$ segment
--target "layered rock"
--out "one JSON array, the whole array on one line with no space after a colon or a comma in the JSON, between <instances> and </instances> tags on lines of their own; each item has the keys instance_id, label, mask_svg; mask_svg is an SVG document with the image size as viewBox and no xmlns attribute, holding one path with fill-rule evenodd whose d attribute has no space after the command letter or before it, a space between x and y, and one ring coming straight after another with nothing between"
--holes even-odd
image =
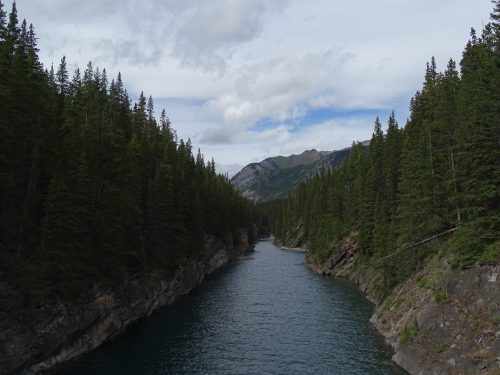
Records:
<instances>
[{"instance_id":1,"label":"layered rock","mask_svg":"<svg viewBox=\"0 0 500 375\"><path fill-rule=\"evenodd\" d=\"M124 281L119 291L112 288L95 285L87 302L82 304L69 304L61 302L40 307L33 315L34 319L27 325L14 324L6 321L0 322L0 373L37 373L48 369L88 352L121 333L140 319L147 317L156 310L172 303L180 296L187 294L201 282L209 274L219 269L234 259L251 249L249 238L255 238L256 232L249 236L242 230L238 239L228 236L225 241L208 238L204 250L198 258L191 260L176 270L170 273L159 271Z\"/></svg>"},{"instance_id":2,"label":"layered rock","mask_svg":"<svg viewBox=\"0 0 500 375\"><path fill-rule=\"evenodd\" d=\"M496 374L500 372L500 266L477 266L468 270L452 269L446 258L433 257L425 266L395 288L391 294L382 302L370 294L370 287L379 275L372 267L359 266L356 261L358 255L355 243L347 241L323 264L317 264L309 257L306 263L309 267L324 275L347 278L357 283L361 290L367 294L368 298L378 305L371 319L376 328L384 335L395 351L393 360L412 374L466 374L481 373Z\"/></svg>"}]
</instances>

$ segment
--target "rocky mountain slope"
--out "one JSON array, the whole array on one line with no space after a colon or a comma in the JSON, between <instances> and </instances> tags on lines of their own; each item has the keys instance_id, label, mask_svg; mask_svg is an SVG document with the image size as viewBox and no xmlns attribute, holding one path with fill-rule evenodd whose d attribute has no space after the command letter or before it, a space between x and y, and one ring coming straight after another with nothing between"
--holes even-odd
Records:
<instances>
[{"instance_id":1,"label":"rocky mountain slope","mask_svg":"<svg viewBox=\"0 0 500 375\"><path fill-rule=\"evenodd\" d=\"M338 151L318 151L314 149L305 151L299 155L294 154L289 156L279 156L268 158L258 163L252 163L246 166L231 179L231 183L246 197L255 201L268 201L285 196L288 192L293 190L299 183L313 176L323 169L327 170L338 165L348 157L350 148L346 148Z\"/></svg>"}]
</instances>

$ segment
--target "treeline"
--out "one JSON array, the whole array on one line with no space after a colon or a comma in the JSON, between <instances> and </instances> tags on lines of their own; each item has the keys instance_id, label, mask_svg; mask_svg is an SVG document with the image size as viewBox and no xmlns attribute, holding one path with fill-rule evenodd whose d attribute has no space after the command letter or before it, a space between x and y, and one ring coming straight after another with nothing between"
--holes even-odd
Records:
<instances>
[{"instance_id":1,"label":"treeline","mask_svg":"<svg viewBox=\"0 0 500 375\"><path fill-rule=\"evenodd\" d=\"M411 101L411 115L405 127L400 129L393 113L388 120L387 129L384 133L377 117L369 148L354 143L348 160L335 170L321 174L301 185L286 200L272 203L268 208L272 215L272 225L275 236L283 241L302 232L313 256L323 261L346 236L354 237L367 262L394 252L399 247L453 228L458 228L445 246L455 253L455 263L463 267L469 266L480 260L498 261L500 252L500 2L496 2L491 23L485 26L480 38L473 29L463 54L458 73L455 61L450 60L444 73L437 72L434 58L427 65L424 84ZM418 261L413 254L405 254L378 264L384 271L386 287L397 282L398 275L408 273Z\"/></svg>"},{"instance_id":2,"label":"treeline","mask_svg":"<svg viewBox=\"0 0 500 375\"><path fill-rule=\"evenodd\" d=\"M38 58L37 40L33 26L18 22L15 2L8 17L0 1L0 292L8 290L35 295L47 295L65 292L75 295L99 280L120 280L129 275L154 268L175 268L203 250L206 236L211 235L222 239L244 227L249 227L258 220L254 206L235 191L224 176L217 175L213 160L206 162L200 152L194 158L190 141L178 140L163 109L158 123L155 118L152 98L146 99L142 93L133 107L120 75L109 83L106 72L89 64L82 73L78 68L70 78L64 56L57 69L45 70Z\"/></svg>"}]
</instances>

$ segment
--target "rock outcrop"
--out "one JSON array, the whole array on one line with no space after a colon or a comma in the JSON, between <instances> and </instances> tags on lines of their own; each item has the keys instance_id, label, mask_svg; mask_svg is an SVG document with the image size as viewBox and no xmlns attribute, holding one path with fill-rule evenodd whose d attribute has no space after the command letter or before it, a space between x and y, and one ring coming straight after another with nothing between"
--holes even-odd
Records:
<instances>
[{"instance_id":1,"label":"rock outcrop","mask_svg":"<svg viewBox=\"0 0 500 375\"><path fill-rule=\"evenodd\" d=\"M249 238L256 238L256 232L249 236L242 229L239 238L234 239L229 235L224 242L213 238L208 239L204 250L198 258L191 260L176 270L169 273L158 271L124 281L125 286L120 291L95 285L91 293L91 297L85 304L66 304L62 302L45 306L39 308L29 326L5 321L0 322L0 374L19 373L38 373L75 358L96 348L103 343L118 335L140 319L148 316L161 307L171 304L180 296L187 294L201 282L205 276L219 269L251 249Z\"/></svg>"},{"instance_id":2,"label":"rock outcrop","mask_svg":"<svg viewBox=\"0 0 500 375\"><path fill-rule=\"evenodd\" d=\"M347 278L357 283L360 288L377 307L371 319L376 328L384 335L395 351L393 358L395 362L412 374L472 374L477 373L500 374L500 266L479 266L466 270L453 269L446 258L435 257L429 260L425 266L395 288L383 302L374 297L370 292L370 287L379 275L372 267L360 266L356 260L358 256L355 244L348 240L323 264L315 264L310 257L306 263L310 268L324 275Z\"/></svg>"},{"instance_id":3,"label":"rock outcrop","mask_svg":"<svg viewBox=\"0 0 500 375\"><path fill-rule=\"evenodd\" d=\"M500 374L500 266L478 266L465 271L451 268L445 260L433 259L426 267L415 275L403 285L399 286L384 304L386 308L379 308L372 319L378 330L384 334L396 351L394 360L412 374L469 374L486 372L490 374ZM401 288L405 288L400 295L396 298Z\"/></svg>"},{"instance_id":4,"label":"rock outcrop","mask_svg":"<svg viewBox=\"0 0 500 375\"><path fill-rule=\"evenodd\" d=\"M321 170L328 170L338 165L348 157L350 148L337 151L326 151L308 150L298 155L282 156L278 156L266 159L258 163L252 163L246 166L231 179L231 183L246 197L255 201L266 201L278 198L284 196L295 188L300 183L313 176Z\"/></svg>"}]
</instances>

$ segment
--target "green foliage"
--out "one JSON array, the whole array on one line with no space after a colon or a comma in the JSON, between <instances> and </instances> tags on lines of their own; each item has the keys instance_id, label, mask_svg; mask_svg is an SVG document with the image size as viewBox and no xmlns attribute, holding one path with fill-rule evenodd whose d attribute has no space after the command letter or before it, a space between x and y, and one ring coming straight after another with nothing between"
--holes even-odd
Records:
<instances>
[{"instance_id":1,"label":"green foliage","mask_svg":"<svg viewBox=\"0 0 500 375\"><path fill-rule=\"evenodd\" d=\"M438 352L436 353L442 353L446 351L449 347L449 345L444 343L440 343L437 347L436 351Z\"/></svg>"},{"instance_id":2,"label":"green foliage","mask_svg":"<svg viewBox=\"0 0 500 375\"><path fill-rule=\"evenodd\" d=\"M498 325L499 323L500 325L500 314L499 312L495 312L490 315L489 320L493 323Z\"/></svg>"},{"instance_id":3,"label":"green foliage","mask_svg":"<svg viewBox=\"0 0 500 375\"><path fill-rule=\"evenodd\" d=\"M427 289L437 290L443 282L447 280L449 273L442 267L442 263L437 262L437 267L434 267L431 273L421 278L418 285L422 288Z\"/></svg>"},{"instance_id":4,"label":"green foliage","mask_svg":"<svg viewBox=\"0 0 500 375\"><path fill-rule=\"evenodd\" d=\"M351 233L357 233L357 246L367 264L373 263L381 277L372 286L372 292L384 299L393 287L413 273L425 259L439 251L442 257L450 251L454 254L453 265L466 268L476 264L497 264L499 260L498 236L500 232L500 77L500 17L497 3L490 23L486 25L480 38L473 32L463 54L459 73L456 62L450 60L444 73L438 73L434 57L427 64L423 88L417 92L410 102L411 115L404 129L400 129L393 113L389 116L386 132L377 116L368 150L358 143L352 145L348 158L334 170L319 174L302 184L285 199L268 204L273 233L284 243L299 223L303 228L303 242L307 243L313 258L321 262L337 249L343 239ZM396 250L452 229L457 228L449 241L433 242L398 254ZM437 287L433 285L437 301L445 301ZM437 280L422 280L423 284Z\"/></svg>"},{"instance_id":5,"label":"green foliage","mask_svg":"<svg viewBox=\"0 0 500 375\"><path fill-rule=\"evenodd\" d=\"M286 198L287 194L294 190L298 185L321 168L335 168L345 160L349 154L349 150L343 150L335 151L329 155L311 154L307 151L300 155L294 155L287 157L280 156L272 158L266 159L265 163L272 165L272 167L261 170L259 176L253 184L243 186L244 190L249 190L255 192L261 201L268 201Z\"/></svg>"},{"instance_id":6,"label":"green foliage","mask_svg":"<svg viewBox=\"0 0 500 375\"><path fill-rule=\"evenodd\" d=\"M392 296L387 296L384 300L380 309L381 313L385 312L389 309L393 302Z\"/></svg>"},{"instance_id":7,"label":"green foliage","mask_svg":"<svg viewBox=\"0 0 500 375\"><path fill-rule=\"evenodd\" d=\"M322 245L314 244L311 246L315 246L314 248L319 250L317 250L312 252L312 256L314 260L317 264L322 264L326 262L331 256L333 251L329 246L325 245Z\"/></svg>"},{"instance_id":8,"label":"green foliage","mask_svg":"<svg viewBox=\"0 0 500 375\"><path fill-rule=\"evenodd\" d=\"M481 255L478 261L479 264L484 265L495 265L499 263L500 263L500 241L497 241L493 243L486 246L485 251Z\"/></svg>"},{"instance_id":9,"label":"green foliage","mask_svg":"<svg viewBox=\"0 0 500 375\"><path fill-rule=\"evenodd\" d=\"M416 318L414 318L411 322L406 325L403 329L400 336L400 343L402 346L406 346L413 342L413 340L415 336L418 332L418 324Z\"/></svg>"},{"instance_id":10,"label":"green foliage","mask_svg":"<svg viewBox=\"0 0 500 375\"><path fill-rule=\"evenodd\" d=\"M434 293L434 298L436 303L438 304L442 304L448 301L448 294L444 291L440 289L437 289Z\"/></svg>"},{"instance_id":11,"label":"green foliage","mask_svg":"<svg viewBox=\"0 0 500 375\"><path fill-rule=\"evenodd\" d=\"M7 283L27 296L52 296L65 298L89 291L94 283L119 281L128 276L158 268L169 269L178 267L203 251L206 235L224 239L261 221L253 204L239 195L224 176L215 174L214 162L205 163L201 152L193 156L190 140L178 140L164 110L158 123L154 115L153 99L142 94L132 108L120 74L109 82L106 71L88 64L82 75L77 68L70 80L65 56L56 70L45 71L38 60L34 28L25 22L18 26L15 2L8 18L0 3L0 266L0 273Z\"/></svg>"},{"instance_id":12,"label":"green foliage","mask_svg":"<svg viewBox=\"0 0 500 375\"><path fill-rule=\"evenodd\" d=\"M454 267L469 268L476 263L481 256L485 248L485 244L483 240L474 229L468 226L461 226L454 234L448 243L450 249L453 253L455 257L451 260Z\"/></svg>"}]
</instances>

